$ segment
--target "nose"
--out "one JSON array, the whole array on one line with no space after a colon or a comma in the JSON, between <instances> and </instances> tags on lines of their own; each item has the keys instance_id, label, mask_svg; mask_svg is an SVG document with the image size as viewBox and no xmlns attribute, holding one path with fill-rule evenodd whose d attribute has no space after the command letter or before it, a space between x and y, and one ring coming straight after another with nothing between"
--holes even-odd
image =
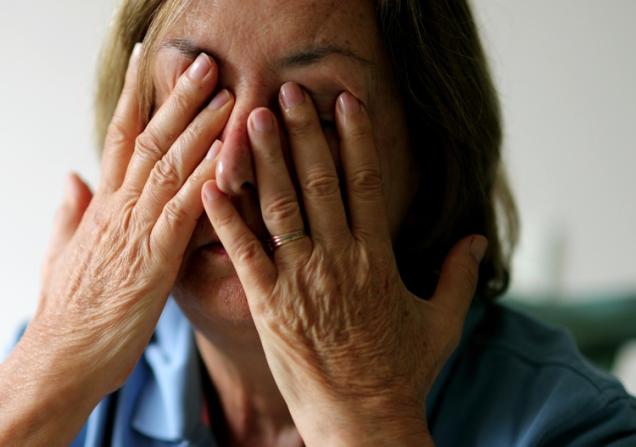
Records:
<instances>
[{"instance_id":1,"label":"nose","mask_svg":"<svg viewBox=\"0 0 636 447\"><path fill-rule=\"evenodd\" d=\"M219 189L228 195L237 197L245 194L246 190L255 186L255 177L247 129L247 120L251 111L260 106L266 105L267 101L259 98L256 92L235 92L236 99L235 106L221 136L223 143L216 170L216 179Z\"/></svg>"}]
</instances>

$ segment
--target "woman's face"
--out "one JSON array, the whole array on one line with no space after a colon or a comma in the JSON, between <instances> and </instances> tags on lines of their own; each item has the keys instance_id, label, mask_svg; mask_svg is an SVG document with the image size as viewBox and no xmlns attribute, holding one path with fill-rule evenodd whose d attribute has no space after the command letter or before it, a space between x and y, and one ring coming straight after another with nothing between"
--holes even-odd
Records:
<instances>
[{"instance_id":1,"label":"woman's face","mask_svg":"<svg viewBox=\"0 0 636 447\"><path fill-rule=\"evenodd\" d=\"M220 157L224 165L221 186L224 182L242 216L259 237L268 237L260 218L258 202L253 188L239 188L245 180L252 178L250 148L246 127L248 114L257 107L265 106L278 113L277 100L280 86L287 81L295 81L308 91L324 124L324 130L338 165L338 139L333 121L336 97L343 91L349 91L365 104L374 126L375 140L381 163L389 222L394 236L404 218L416 187L416 175L410 151L402 106L376 22L373 2L365 0L216 0L194 0L178 22L171 27L160 43L153 70L157 106L165 101L180 75L201 51L209 53L219 66L219 88L227 88L236 96L236 104L222 136L224 143ZM173 294L190 320L199 328L223 325L251 325L252 321L243 291L230 261L222 250L210 249L208 244L218 241L205 214L200 220L190 243Z\"/></svg>"}]
</instances>

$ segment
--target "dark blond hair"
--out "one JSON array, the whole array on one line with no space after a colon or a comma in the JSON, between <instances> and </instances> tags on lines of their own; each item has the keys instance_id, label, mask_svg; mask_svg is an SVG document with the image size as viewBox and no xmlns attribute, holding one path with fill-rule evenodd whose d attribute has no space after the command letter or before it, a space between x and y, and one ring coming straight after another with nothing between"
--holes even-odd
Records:
<instances>
[{"instance_id":1,"label":"dark blond hair","mask_svg":"<svg viewBox=\"0 0 636 447\"><path fill-rule=\"evenodd\" d=\"M471 10L466 0L377 0L379 26L405 106L413 152L418 165L421 181L409 214L396 242L395 250L401 274L408 287L419 296L429 296L435 286L441 263L454 243L467 234L478 233L486 236L491 244L480 269L478 297L491 300L505 292L509 282L511 256L517 237L518 217L501 162L502 131L499 104ZM96 110L97 138L101 147L118 98L122 89L128 58L136 42L144 41L144 53L141 64L142 115L151 114L153 96L149 58L159 41L162 33L187 5L188 0L123 0L114 20L100 62Z\"/></svg>"},{"instance_id":2,"label":"dark blond hair","mask_svg":"<svg viewBox=\"0 0 636 447\"><path fill-rule=\"evenodd\" d=\"M426 296L432 292L441 263L454 243L463 236L473 233L484 234L491 244L481 266L478 294L481 298L492 299L502 294L509 285L511 255L517 240L518 216L501 161L502 128L498 99L470 7L465 0L379 0L379 20L381 31L405 105L413 152L418 162L421 180L412 209L395 248L401 272L407 285Z\"/></svg>"}]
</instances>

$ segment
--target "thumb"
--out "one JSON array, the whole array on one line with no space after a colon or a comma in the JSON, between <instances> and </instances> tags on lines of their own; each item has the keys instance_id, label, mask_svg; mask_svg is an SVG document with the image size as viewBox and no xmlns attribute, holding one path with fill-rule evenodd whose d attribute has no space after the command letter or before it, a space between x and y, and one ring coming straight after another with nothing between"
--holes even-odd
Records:
<instances>
[{"instance_id":1,"label":"thumb","mask_svg":"<svg viewBox=\"0 0 636 447\"><path fill-rule=\"evenodd\" d=\"M488 240L480 235L473 235L463 239L453 247L443 263L439 281L431 301L446 310L448 315L456 315L462 323L465 318L477 287L479 276L479 266L486 252L488 245Z\"/></svg>"},{"instance_id":2,"label":"thumb","mask_svg":"<svg viewBox=\"0 0 636 447\"><path fill-rule=\"evenodd\" d=\"M63 202L59 207L55 215L53 225L53 231L45 259L45 264L43 270L43 276L46 276L49 266L56 259L66 246L75 232L86 210L92 199L93 195L90 189L82 179L76 174L71 172L67 177Z\"/></svg>"}]
</instances>

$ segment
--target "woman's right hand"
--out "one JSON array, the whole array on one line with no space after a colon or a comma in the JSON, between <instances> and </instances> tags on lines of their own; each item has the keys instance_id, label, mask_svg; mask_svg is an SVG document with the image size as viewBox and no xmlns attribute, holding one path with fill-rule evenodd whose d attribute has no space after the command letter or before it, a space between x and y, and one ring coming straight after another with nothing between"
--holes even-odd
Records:
<instances>
[{"instance_id":1,"label":"woman's right hand","mask_svg":"<svg viewBox=\"0 0 636 447\"><path fill-rule=\"evenodd\" d=\"M54 385L71 381L90 394L90 399L97 400L122 385L141 355L150 338L177 276L186 248L203 209L200 196L202 185L214 176L214 158L221 143L216 140L225 125L234 103L232 95L223 89L206 105L217 84L217 67L207 55L201 55L179 79L171 95L146 125L141 121L137 85L137 71L140 49L138 44L131 58L124 88L106 138L102 164L101 182L94 196L75 179L70 180L76 193L76 203L67 201L56 219L58 227L43 273L43 286L38 309L14 353L22 359L21 367L41 372L39 379Z\"/></svg>"}]
</instances>

